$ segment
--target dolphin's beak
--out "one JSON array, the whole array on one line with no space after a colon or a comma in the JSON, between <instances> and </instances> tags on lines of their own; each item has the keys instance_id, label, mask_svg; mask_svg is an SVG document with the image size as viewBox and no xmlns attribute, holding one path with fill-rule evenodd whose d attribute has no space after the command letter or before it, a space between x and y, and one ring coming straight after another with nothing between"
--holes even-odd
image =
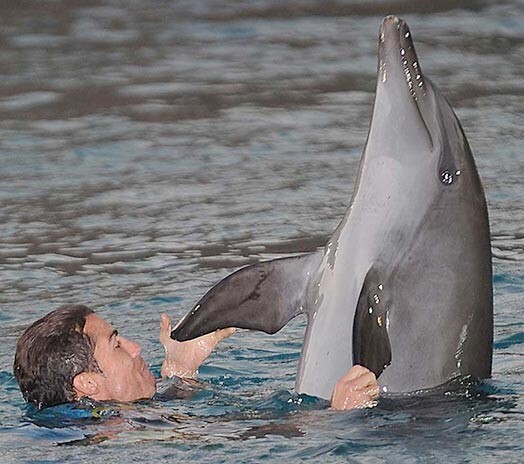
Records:
<instances>
[{"instance_id":1,"label":"dolphin's beak","mask_svg":"<svg viewBox=\"0 0 524 464\"><path fill-rule=\"evenodd\" d=\"M368 138L366 152L378 154L384 152L382 140L397 140L396 150L388 150L391 156L411 162L415 159L408 156L411 152L415 157L423 150L431 150L433 146L433 138L430 130L431 124L432 105L430 95L431 84L422 73L409 28L405 22L396 16L389 16L383 19L380 29L379 42L379 56L376 93L373 115ZM399 134L407 135L399 138Z\"/></svg>"},{"instance_id":2,"label":"dolphin's beak","mask_svg":"<svg viewBox=\"0 0 524 464\"><path fill-rule=\"evenodd\" d=\"M410 31L406 23L398 17L393 16L389 16L383 19L380 29L379 52L379 67L378 82L385 84L393 80L396 84L400 81L404 82L405 87L411 96L416 101L425 94L424 79L412 39Z\"/></svg>"}]
</instances>

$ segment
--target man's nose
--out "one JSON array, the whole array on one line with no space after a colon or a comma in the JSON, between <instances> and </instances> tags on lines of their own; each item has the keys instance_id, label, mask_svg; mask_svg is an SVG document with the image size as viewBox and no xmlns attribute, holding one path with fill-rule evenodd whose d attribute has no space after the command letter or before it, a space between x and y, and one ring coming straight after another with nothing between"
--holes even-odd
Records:
<instances>
[{"instance_id":1,"label":"man's nose","mask_svg":"<svg viewBox=\"0 0 524 464\"><path fill-rule=\"evenodd\" d=\"M129 353L131 357L135 358L140 354L141 350L141 346L137 343L131 340L121 337L120 338L120 343L123 348Z\"/></svg>"}]
</instances>

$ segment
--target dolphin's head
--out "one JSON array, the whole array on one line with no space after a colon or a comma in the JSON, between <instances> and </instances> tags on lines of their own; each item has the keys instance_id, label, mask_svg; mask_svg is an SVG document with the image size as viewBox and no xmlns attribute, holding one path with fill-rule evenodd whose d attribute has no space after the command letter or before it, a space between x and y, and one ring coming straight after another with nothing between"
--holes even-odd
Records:
<instances>
[{"instance_id":1,"label":"dolphin's head","mask_svg":"<svg viewBox=\"0 0 524 464\"><path fill-rule=\"evenodd\" d=\"M423 73L408 26L403 20L394 16L387 16L382 22L379 35L379 57L376 96L372 121L365 151L365 157L382 156L386 155L399 163L407 173L416 165L417 178L425 177L425 182L435 180L441 188L459 185L465 171L471 171L467 184L476 183L477 175L470 149L459 122L447 100Z\"/></svg>"}]
</instances>

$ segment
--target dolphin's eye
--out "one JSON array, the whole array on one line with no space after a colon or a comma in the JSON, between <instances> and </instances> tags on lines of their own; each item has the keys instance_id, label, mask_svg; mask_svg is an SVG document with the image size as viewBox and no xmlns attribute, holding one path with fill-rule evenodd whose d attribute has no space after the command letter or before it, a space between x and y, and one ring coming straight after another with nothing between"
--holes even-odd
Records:
<instances>
[{"instance_id":1,"label":"dolphin's eye","mask_svg":"<svg viewBox=\"0 0 524 464\"><path fill-rule=\"evenodd\" d=\"M442 172L440 177L441 181L444 185L449 185L453 183L454 179L453 174L451 173L447 170L446 170Z\"/></svg>"},{"instance_id":2,"label":"dolphin's eye","mask_svg":"<svg viewBox=\"0 0 524 464\"><path fill-rule=\"evenodd\" d=\"M445 185L451 185L455 180L461 173L461 171L457 170L453 173L448 170L444 170L441 174L440 176L441 182Z\"/></svg>"}]
</instances>

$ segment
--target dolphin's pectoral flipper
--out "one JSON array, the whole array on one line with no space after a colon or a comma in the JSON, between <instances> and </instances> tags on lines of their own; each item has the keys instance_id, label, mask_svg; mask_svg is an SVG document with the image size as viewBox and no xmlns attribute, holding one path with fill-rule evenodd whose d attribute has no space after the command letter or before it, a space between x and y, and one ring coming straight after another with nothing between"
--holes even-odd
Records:
<instances>
[{"instance_id":1,"label":"dolphin's pectoral flipper","mask_svg":"<svg viewBox=\"0 0 524 464\"><path fill-rule=\"evenodd\" d=\"M353 330L353 364L359 364L374 372L377 378L391 362L391 347L387 329L388 325L388 309L383 285L378 277L377 273L371 270L367 275L364 281L356 309Z\"/></svg>"},{"instance_id":2,"label":"dolphin's pectoral flipper","mask_svg":"<svg viewBox=\"0 0 524 464\"><path fill-rule=\"evenodd\" d=\"M319 251L301 256L271 260L242 268L224 279L211 289L181 321L173 331L171 337L180 341L189 340L222 328L233 327L258 330L271 334L276 332L288 323L292 318L305 311L305 303L310 276L317 268L323 253Z\"/></svg>"}]
</instances>

